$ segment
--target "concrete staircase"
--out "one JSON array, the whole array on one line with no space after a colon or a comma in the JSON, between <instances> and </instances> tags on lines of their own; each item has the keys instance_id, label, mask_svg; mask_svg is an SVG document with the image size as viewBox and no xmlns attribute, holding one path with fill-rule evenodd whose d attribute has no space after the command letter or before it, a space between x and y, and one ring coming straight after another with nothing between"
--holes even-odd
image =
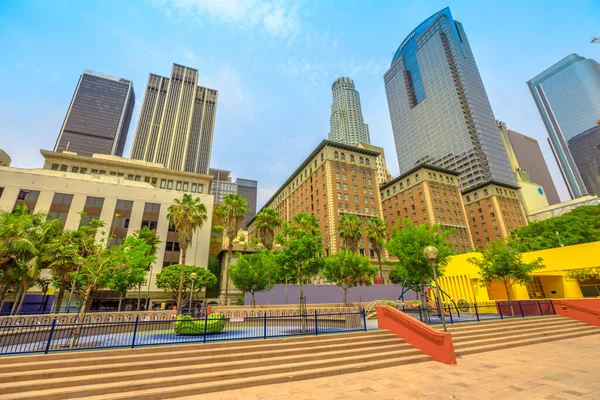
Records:
<instances>
[{"instance_id":1,"label":"concrete staircase","mask_svg":"<svg viewBox=\"0 0 600 400\"><path fill-rule=\"evenodd\" d=\"M459 356L534 344L539 343L578 337L596 334L600 334L600 328L569 318L554 316L515 318L483 322L463 323L448 325L448 330L452 335L455 352ZM435 328L442 329L440 325Z\"/></svg>"},{"instance_id":2,"label":"concrete staircase","mask_svg":"<svg viewBox=\"0 0 600 400\"><path fill-rule=\"evenodd\" d=\"M0 358L0 399L42 399L46 400L76 398L103 399L167 399L283 382L314 378L426 361L431 359L389 332L383 330L375 331L246 341L123 349L54 353L46 355L14 356Z\"/></svg>"}]
</instances>

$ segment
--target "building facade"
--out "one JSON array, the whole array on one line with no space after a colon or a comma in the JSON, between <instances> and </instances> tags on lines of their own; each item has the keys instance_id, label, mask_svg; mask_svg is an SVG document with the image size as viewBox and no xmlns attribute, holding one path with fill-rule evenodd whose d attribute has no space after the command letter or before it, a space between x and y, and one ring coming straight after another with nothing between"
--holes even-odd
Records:
<instances>
[{"instance_id":1,"label":"building facade","mask_svg":"<svg viewBox=\"0 0 600 400\"><path fill-rule=\"evenodd\" d=\"M537 140L528 136L522 134L508 129L507 132L509 141L519 166L528 172L530 181L541 185L548 201L550 205L560 203L560 199L554 183L542 153L541 149Z\"/></svg>"},{"instance_id":2,"label":"building facade","mask_svg":"<svg viewBox=\"0 0 600 400\"><path fill-rule=\"evenodd\" d=\"M333 101L331 109L329 140L355 146L359 143L370 144L370 138L368 125L364 123L361 106L359 93L355 89L354 81L350 78L346 77L340 77L332 85Z\"/></svg>"},{"instance_id":3,"label":"building facade","mask_svg":"<svg viewBox=\"0 0 600 400\"><path fill-rule=\"evenodd\" d=\"M435 224L441 224L443 230L454 230L447 240L451 243L453 251L460 252L465 252L474 247L469 225L467 221L457 173L437 167L425 165L421 165L382 185L380 190L382 202L383 214L388 230L388 240L393 231L401 228L397 224L402 224L405 219L409 219L416 226L426 223Z\"/></svg>"},{"instance_id":4,"label":"building facade","mask_svg":"<svg viewBox=\"0 0 600 400\"><path fill-rule=\"evenodd\" d=\"M512 230L527 224L526 216L519 195L519 187L495 182L490 182L463 192L463 200L466 216L473 241L474 247L483 249L487 248L488 243L507 238Z\"/></svg>"},{"instance_id":5,"label":"building facade","mask_svg":"<svg viewBox=\"0 0 600 400\"><path fill-rule=\"evenodd\" d=\"M595 126L574 137L568 141L569 150L573 157L577 166L579 173L584 184L590 195L600 196L600 126Z\"/></svg>"},{"instance_id":6,"label":"building facade","mask_svg":"<svg viewBox=\"0 0 600 400\"><path fill-rule=\"evenodd\" d=\"M237 178L236 181L237 189L237 193L241 196L247 199L249 208L249 210L244 214L243 229L248 229L249 222L250 222L256 213L257 201L257 191L258 183L256 180L252 180L241 178Z\"/></svg>"},{"instance_id":7,"label":"building facade","mask_svg":"<svg viewBox=\"0 0 600 400\"><path fill-rule=\"evenodd\" d=\"M401 175L423 163L458 172L461 189L466 190L493 180L513 186L516 182L496 126L494 115L464 30L461 24L453 19L449 9L445 8L431 16L411 32L400 45L393 58L391 66L384 76L387 98Z\"/></svg>"},{"instance_id":8,"label":"building facade","mask_svg":"<svg viewBox=\"0 0 600 400\"><path fill-rule=\"evenodd\" d=\"M356 146L358 147L378 152L379 154L376 161L377 170L377 174L376 178L379 183L382 184L389 181L393 179L387 168L387 164L386 162L384 148L368 144L360 143Z\"/></svg>"},{"instance_id":9,"label":"building facade","mask_svg":"<svg viewBox=\"0 0 600 400\"><path fill-rule=\"evenodd\" d=\"M131 153L131 159L143 160L161 164L170 169L196 173L207 174L209 169L218 94L216 90L198 86L198 70L173 64L170 78L150 74L136 130Z\"/></svg>"},{"instance_id":10,"label":"building facade","mask_svg":"<svg viewBox=\"0 0 600 400\"><path fill-rule=\"evenodd\" d=\"M117 245L127 236L144 226L155 229L161 240L157 253L157 258L148 271L149 286L142 287L143 297L159 303L169 300L169 295L155 287L156 275L165 266L179 262L180 250L176 232L170 226L167 219L167 210L174 200L196 187L195 196L199 197L207 209L208 220L195 234L187 254L189 264L207 268L213 204L213 197L206 193L212 179L208 176L167 170L163 166L109 156L88 158L73 154L42 152L46 159L45 169L25 169L0 167L0 210L12 210L17 204L24 203L31 211L44 212L63 221L65 229L77 229L82 224L87 224L92 218L102 220L111 236L104 238ZM157 182L182 182L163 188L151 184L153 177L157 178ZM128 179L128 172L151 177L150 183L145 179ZM80 211L85 211L87 215L81 218ZM122 171L122 175L107 172ZM57 169L52 167L57 164L62 166ZM130 294L137 299L137 292ZM198 193L198 187L205 188ZM98 172L91 173L92 168ZM102 174L98 171L107 171Z\"/></svg>"},{"instance_id":11,"label":"building facade","mask_svg":"<svg viewBox=\"0 0 600 400\"><path fill-rule=\"evenodd\" d=\"M135 95L132 82L126 79L91 71L86 69L81 75L61 129L54 147L54 151L68 150L83 155L90 156L95 153L122 156L127 137L135 102Z\"/></svg>"},{"instance_id":12,"label":"building facade","mask_svg":"<svg viewBox=\"0 0 600 400\"><path fill-rule=\"evenodd\" d=\"M210 168L209 175L213 175L213 180L211 186L211 193L215 199L215 203L218 204L223 201L223 197L229 194L238 194L247 199L249 208L248 212L244 215L243 230L248 229L248 225L250 221L256 213L257 197L257 192L258 182L255 180L241 178L237 178L235 182L233 182L229 171Z\"/></svg>"},{"instance_id":13,"label":"building facade","mask_svg":"<svg viewBox=\"0 0 600 400\"><path fill-rule=\"evenodd\" d=\"M570 141L596 126L596 120L600 118L600 64L593 60L582 57L576 54L571 54L527 82L529 88L539 111L549 136L549 142L571 195L574 199L593 192L586 185L579 170L578 159L572 153ZM574 145L578 152L582 151L579 142ZM587 164L583 164L581 168L587 168Z\"/></svg>"},{"instance_id":14,"label":"building facade","mask_svg":"<svg viewBox=\"0 0 600 400\"><path fill-rule=\"evenodd\" d=\"M336 253L342 248L338 227L340 217L347 214L353 214L364 220L375 217L383 218L379 188L376 176L377 171L376 160L380 153L331 141L323 140L267 202L264 207L272 208L278 211L283 221L291 221L295 215L304 212L314 215L318 221L322 235L324 255ZM363 235L359 250L364 255L373 257L369 247L369 240ZM254 228L251 220L249 231L252 235Z\"/></svg>"},{"instance_id":15,"label":"building facade","mask_svg":"<svg viewBox=\"0 0 600 400\"><path fill-rule=\"evenodd\" d=\"M0 149L0 167L9 167L11 163L11 158L4 150Z\"/></svg>"}]
</instances>

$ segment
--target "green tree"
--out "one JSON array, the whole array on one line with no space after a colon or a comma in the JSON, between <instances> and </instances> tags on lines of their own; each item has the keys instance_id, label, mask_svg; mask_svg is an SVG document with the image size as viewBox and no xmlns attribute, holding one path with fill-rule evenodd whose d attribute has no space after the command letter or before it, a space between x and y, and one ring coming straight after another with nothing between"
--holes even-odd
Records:
<instances>
[{"instance_id":1,"label":"green tree","mask_svg":"<svg viewBox=\"0 0 600 400\"><path fill-rule=\"evenodd\" d=\"M158 247L161 242L160 238L155 230L151 229L147 226L142 226L142 228L133 232L133 237L144 240L143 241L147 244L151 246L148 255L156 256L157 250L158 252ZM138 293L137 310L140 310L141 296L141 288L144 283L146 283L146 279L144 279L138 284ZM151 284L148 280L148 286ZM151 264L146 267L150 268ZM144 278L145 278L146 273L144 273ZM149 305L147 303L147 308Z\"/></svg>"},{"instance_id":2,"label":"green tree","mask_svg":"<svg viewBox=\"0 0 600 400\"><path fill-rule=\"evenodd\" d=\"M189 293L192 286L191 274L196 272L197 276L194 282L194 292L199 292L204 288L213 286L216 284L217 280L216 276L211 272L201 267L190 265L186 265L184 268L183 293ZM156 276L156 285L157 287L166 291L175 299L179 296L181 266L175 264L163 268Z\"/></svg>"},{"instance_id":3,"label":"green tree","mask_svg":"<svg viewBox=\"0 0 600 400\"><path fill-rule=\"evenodd\" d=\"M398 264L392 272L396 276L403 275L409 278L410 286L419 285L423 307L425 309L427 305L426 292L426 286L433 278L433 272L431 264L425 257L423 253L424 249L430 245L434 246L438 249L439 253L436 263L437 276L442 276L444 268L447 265L449 256L452 254L450 242L445 239L453 232L451 230L441 231L441 225L429 225L428 223L415 227L410 219L406 219L398 222L392 234L391 240L386 245L388 252L398 258ZM399 271L396 269L404 269L404 271Z\"/></svg>"},{"instance_id":4,"label":"green tree","mask_svg":"<svg viewBox=\"0 0 600 400\"><path fill-rule=\"evenodd\" d=\"M203 226L203 224L207 219L207 208L198 197L194 198L191 194L184 194L181 200L175 199L173 203L168 209L167 219L177 232L181 253L180 287L177 298L177 307L182 308L182 301L184 273L184 269L187 255L187 251L193 238L194 233Z\"/></svg>"},{"instance_id":5,"label":"green tree","mask_svg":"<svg viewBox=\"0 0 600 400\"><path fill-rule=\"evenodd\" d=\"M347 214L342 216L339 220L338 228L339 234L345 248L347 248L356 253L358 252L359 246L362 236L362 222L356 215L352 214Z\"/></svg>"},{"instance_id":6,"label":"green tree","mask_svg":"<svg viewBox=\"0 0 600 400\"><path fill-rule=\"evenodd\" d=\"M234 241L242 227L244 216L249 209L247 199L237 194L229 194L223 197L223 201L219 207L219 213L222 219L224 231L228 239L228 248L225 275L225 305L228 305L229 279L229 268L233 252Z\"/></svg>"},{"instance_id":7,"label":"green tree","mask_svg":"<svg viewBox=\"0 0 600 400\"><path fill-rule=\"evenodd\" d=\"M377 274L377 268L372 265L367 257L362 256L347 249L325 258L323 271L324 275L338 286L342 287L344 294L343 303L347 306L347 294L350 288L358 286L364 283L371 282L372 277Z\"/></svg>"},{"instance_id":8,"label":"green tree","mask_svg":"<svg viewBox=\"0 0 600 400\"><path fill-rule=\"evenodd\" d=\"M263 208L255 217L254 225L255 225L258 231L258 235L264 247L268 250L272 250L273 248L275 237L275 230L281 226L282 222L277 211L271 208Z\"/></svg>"},{"instance_id":9,"label":"green tree","mask_svg":"<svg viewBox=\"0 0 600 400\"><path fill-rule=\"evenodd\" d=\"M387 235L387 227L384 221L379 218L370 218L366 223L366 229L367 237L374 252L377 258L378 262L380 278L381 278L383 282L382 261L382 257Z\"/></svg>"},{"instance_id":10,"label":"green tree","mask_svg":"<svg viewBox=\"0 0 600 400\"><path fill-rule=\"evenodd\" d=\"M495 282L502 282L504 286L509 303L512 310L512 303L509 289L515 284L526 284L533 280L532 272L537 269L544 267L542 258L538 258L529 263L525 263L522 255L513 242L509 241L497 241L489 244L487 250L482 253L481 257L471 257L467 261L479 268L483 286L487 286Z\"/></svg>"},{"instance_id":11,"label":"green tree","mask_svg":"<svg viewBox=\"0 0 600 400\"><path fill-rule=\"evenodd\" d=\"M221 273L221 264L219 258L215 256L209 256L208 263L208 270L215 275L216 279L215 284L208 286L206 293L206 297L218 297L219 282Z\"/></svg>"},{"instance_id":12,"label":"green tree","mask_svg":"<svg viewBox=\"0 0 600 400\"><path fill-rule=\"evenodd\" d=\"M600 241L600 205L592 206L581 206L563 215L547 219L542 221L532 222L511 232L511 237L519 250L523 252L548 249L562 246L567 246L598 241Z\"/></svg>"},{"instance_id":13,"label":"green tree","mask_svg":"<svg viewBox=\"0 0 600 400\"><path fill-rule=\"evenodd\" d=\"M318 223L315 216L304 213L300 213L294 217L291 223L289 222L284 223L282 233L277 236L277 241L284 247L278 256L280 265L285 265L294 270L298 280L300 292L300 301L304 300L303 284L319 273L323 265L323 261L321 257L322 251L322 244L320 231L318 228Z\"/></svg>"},{"instance_id":14,"label":"green tree","mask_svg":"<svg viewBox=\"0 0 600 400\"><path fill-rule=\"evenodd\" d=\"M256 253L246 254L239 257L235 264L230 267L229 273L232 281L235 286L244 293L250 293L252 297L252 307L255 307L255 293L267 291L271 290L273 286L277 265L271 253L268 251L260 251Z\"/></svg>"}]
</instances>

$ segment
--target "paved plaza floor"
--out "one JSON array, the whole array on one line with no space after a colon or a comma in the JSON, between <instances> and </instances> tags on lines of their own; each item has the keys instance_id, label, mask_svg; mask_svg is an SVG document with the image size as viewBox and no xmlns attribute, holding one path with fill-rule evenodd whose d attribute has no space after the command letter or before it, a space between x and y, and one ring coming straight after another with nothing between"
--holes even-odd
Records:
<instances>
[{"instance_id":1,"label":"paved plaza floor","mask_svg":"<svg viewBox=\"0 0 600 400\"><path fill-rule=\"evenodd\" d=\"M571 399L600 399L600 334L584 337L465 356L458 359L458 364L453 366L432 362L401 366L309 380L262 386L190 397L185 399L227 400L288 399L313 399L317 400L338 399L394 400L399 399L528 399L564 400Z\"/></svg>"}]
</instances>

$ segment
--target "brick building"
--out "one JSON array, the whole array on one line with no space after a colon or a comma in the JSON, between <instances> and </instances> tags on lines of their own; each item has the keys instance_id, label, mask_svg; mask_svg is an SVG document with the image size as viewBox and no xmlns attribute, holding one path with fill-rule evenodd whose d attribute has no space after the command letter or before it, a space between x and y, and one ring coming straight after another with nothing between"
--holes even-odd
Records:
<instances>
[{"instance_id":1,"label":"brick building","mask_svg":"<svg viewBox=\"0 0 600 400\"><path fill-rule=\"evenodd\" d=\"M442 230L454 229L454 233L447 239L453 243L453 251L462 252L467 251L474 246L465 212L457 173L450 170L423 164L408 171L389 182L382 185L380 189L383 209L383 216L388 228L388 239L398 222L408 218L417 226L428 222L442 224Z\"/></svg>"},{"instance_id":2,"label":"brick building","mask_svg":"<svg viewBox=\"0 0 600 400\"><path fill-rule=\"evenodd\" d=\"M363 219L375 217L383 218L379 188L377 178L377 162L378 152L327 140L323 140L292 174L275 194L266 203L264 208L273 208L278 211L283 221L291 221L295 215L304 212L315 215L319 223L323 241L324 256L341 250L341 241L337 230L339 218L346 214L354 214ZM369 243L364 234L360 249L361 254L370 256ZM249 229L251 236L254 229L252 220Z\"/></svg>"}]
</instances>

